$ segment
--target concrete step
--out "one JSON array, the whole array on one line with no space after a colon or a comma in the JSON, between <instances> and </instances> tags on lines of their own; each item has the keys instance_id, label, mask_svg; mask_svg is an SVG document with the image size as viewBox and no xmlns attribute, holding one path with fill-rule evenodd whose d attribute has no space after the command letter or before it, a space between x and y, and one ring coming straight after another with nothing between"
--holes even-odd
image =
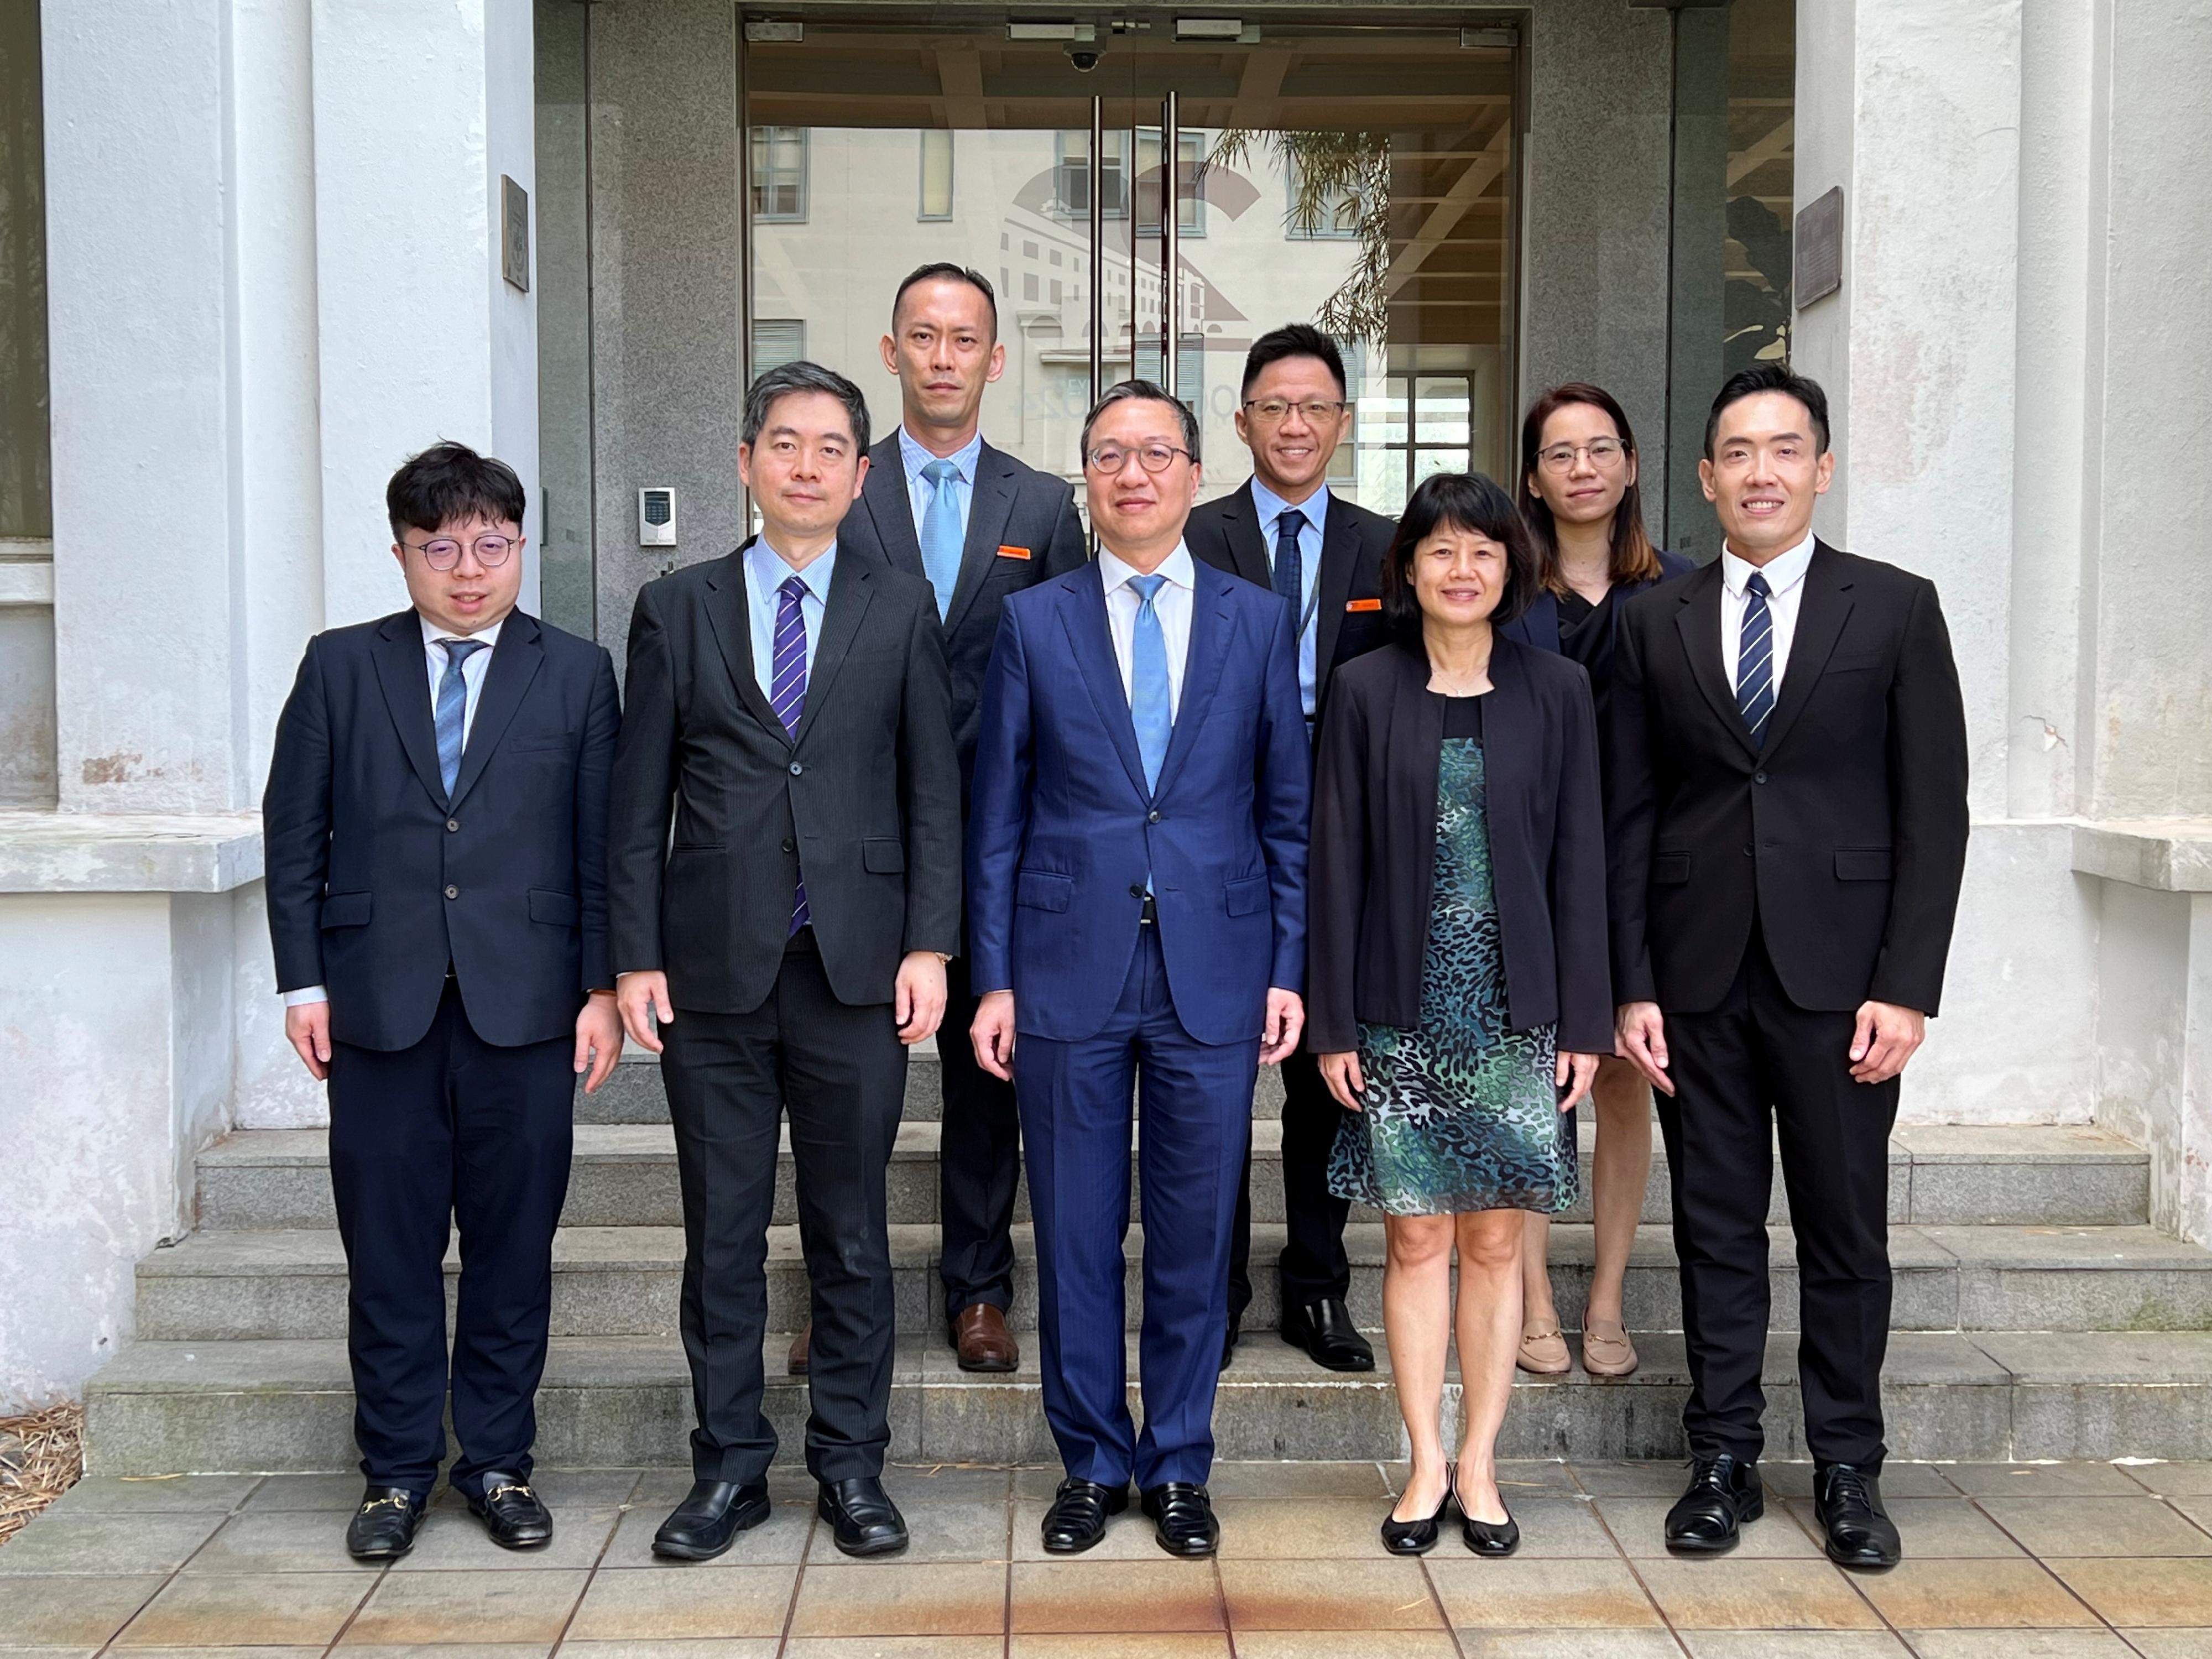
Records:
<instances>
[{"instance_id":1,"label":"concrete step","mask_svg":"<svg viewBox=\"0 0 2212 1659\"><path fill-rule=\"evenodd\" d=\"M2197 1459L2212 1450L2212 1334L1901 1334L1892 1338L1885 1376L1886 1434L1899 1460ZM344 1345L327 1340L131 1343L87 1388L88 1473L101 1475L348 1470L356 1466ZM556 1338L538 1401L537 1457L547 1467L617 1467L682 1461L691 1420L690 1388L679 1345L666 1337ZM1325 1373L1278 1340L1248 1339L1222 1382L1212 1421L1222 1458L1394 1459L1405 1451L1389 1369L1358 1377ZM1680 1338L1652 1334L1639 1340L1644 1365L1629 1379L1517 1379L1498 1449L1505 1457L1680 1457L1686 1371ZM1033 1342L1018 1372L997 1377L961 1373L942 1345L909 1337L898 1346L890 1415L892 1458L915 1462L1056 1462L1042 1412ZM1765 1367L1767 1453L1777 1459L1806 1459L1793 1341L1771 1341ZM768 1409L787 1457L799 1455L807 1402L803 1384L783 1376L780 1340L767 1343ZM1456 1415L1457 1382L1447 1383L1446 1419Z\"/></svg>"},{"instance_id":2,"label":"concrete step","mask_svg":"<svg viewBox=\"0 0 2212 1659\"><path fill-rule=\"evenodd\" d=\"M2061 1127L1953 1127L1926 1126L1899 1128L1890 1146L1889 1218L1894 1224L2093 1226L2142 1224L2147 1219L2148 1155L2122 1139L2091 1129ZM324 1131L301 1130L234 1133L202 1154L198 1161L199 1225L211 1231L335 1227ZM672 1131L664 1124L579 1125L565 1223L574 1227L682 1224ZM939 1215L939 1124L922 1121L902 1125L887 1176L889 1212L893 1223L933 1224ZM1279 1121L1263 1118L1253 1125L1255 1220L1283 1219ZM1655 1144L1654 1168L1642 1211L1646 1224L1665 1224L1670 1217L1664 1148ZM797 1219L787 1135L780 1162L775 1221L788 1224ZM1787 1221L1787 1201L1778 1167L1769 1218ZM1596 1131L1587 1120L1580 1126L1583 1168L1589 1171ZM1563 1219L1577 1223L1591 1218L1588 1179L1581 1201ZM1017 1195L1017 1220L1030 1219L1026 1182ZM1362 1207L1355 1219L1380 1218Z\"/></svg>"},{"instance_id":3,"label":"concrete step","mask_svg":"<svg viewBox=\"0 0 2212 1659\"><path fill-rule=\"evenodd\" d=\"M1890 1229L1895 1288L1891 1325L1899 1331L2212 1329L2212 1252L2142 1227L2071 1229L1901 1225ZM327 1339L346 1331L346 1263L335 1231L199 1233L143 1260L137 1269L137 1333L153 1340ZM555 1239L552 1330L562 1336L666 1335L676 1332L684 1243L680 1228L563 1228ZM1677 1331L1682 1325L1676 1260L1667 1232L1651 1228L1639 1233L1626 1279L1625 1319L1634 1333ZM924 1224L890 1229L899 1329L927 1333L941 1316L937 1230ZM770 1330L793 1331L806 1320L808 1282L796 1227L770 1228L767 1259ZM1554 1228L1551 1271L1562 1322L1577 1329L1590 1281L1595 1245L1588 1225L1560 1224ZM1347 1228L1352 1316L1364 1328L1380 1329L1385 1239L1380 1223ZM1280 1224L1254 1226L1255 1297L1247 1326L1273 1329L1280 1308L1271 1265L1285 1238ZM1794 1233L1772 1230L1773 1328L1796 1329L1798 1285ZM1008 1319L1018 1330L1035 1328L1035 1244L1031 1228L1016 1228L1016 1296ZM1127 1319L1132 1330L1141 1317L1143 1229L1133 1227L1127 1241ZM458 1281L458 1251L446 1260L449 1299Z\"/></svg>"}]
</instances>

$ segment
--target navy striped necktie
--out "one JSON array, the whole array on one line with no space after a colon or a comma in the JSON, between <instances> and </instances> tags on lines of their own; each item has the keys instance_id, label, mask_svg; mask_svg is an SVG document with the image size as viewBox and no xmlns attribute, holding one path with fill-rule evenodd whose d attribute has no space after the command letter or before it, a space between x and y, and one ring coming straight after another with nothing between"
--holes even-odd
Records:
<instances>
[{"instance_id":1,"label":"navy striped necktie","mask_svg":"<svg viewBox=\"0 0 2212 1659\"><path fill-rule=\"evenodd\" d=\"M1765 726L1772 711L1775 700L1773 680L1773 624L1768 601L1771 589L1762 573L1753 571L1747 580L1745 607L1740 630L1737 682L1737 699L1740 714L1755 747L1763 747Z\"/></svg>"},{"instance_id":2,"label":"navy striped necktie","mask_svg":"<svg viewBox=\"0 0 2212 1659\"><path fill-rule=\"evenodd\" d=\"M787 733L795 738L803 714L807 687L806 629L801 603L807 588L803 578L794 574L781 583L772 643L771 705ZM811 922L802 872L796 883L789 932L793 936Z\"/></svg>"}]
</instances>

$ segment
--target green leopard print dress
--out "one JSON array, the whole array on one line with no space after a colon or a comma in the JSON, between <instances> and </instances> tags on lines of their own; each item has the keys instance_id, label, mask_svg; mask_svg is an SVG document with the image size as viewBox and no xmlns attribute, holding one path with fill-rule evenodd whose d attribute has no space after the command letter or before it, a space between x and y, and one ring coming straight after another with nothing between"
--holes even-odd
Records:
<instances>
[{"instance_id":1,"label":"green leopard print dress","mask_svg":"<svg viewBox=\"0 0 2212 1659\"><path fill-rule=\"evenodd\" d=\"M1358 1055L1365 1086L1362 1112L1344 1115L1328 1173L1332 1193L1396 1215L1445 1214L1505 1207L1558 1214L1575 1203L1579 1182L1574 1116L1555 1108L1556 1027L1548 1024L1519 1033L1508 1029L1505 979L1486 826L1484 752L1480 738L1446 737L1441 746L1431 918L1425 955L1419 1025L1410 1030L1360 1023Z\"/></svg>"}]
</instances>

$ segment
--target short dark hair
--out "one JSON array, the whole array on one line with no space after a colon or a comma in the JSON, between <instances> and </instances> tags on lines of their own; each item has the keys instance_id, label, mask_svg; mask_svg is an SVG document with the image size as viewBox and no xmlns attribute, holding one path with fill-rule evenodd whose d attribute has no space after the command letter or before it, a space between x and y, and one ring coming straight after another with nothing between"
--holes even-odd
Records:
<instances>
[{"instance_id":1,"label":"short dark hair","mask_svg":"<svg viewBox=\"0 0 2212 1659\"><path fill-rule=\"evenodd\" d=\"M1540 562L1532 534L1510 495L1491 478L1480 473L1437 473L1422 480L1408 501L1383 564L1382 604L1384 620L1404 643L1419 644L1423 615L1412 580L1411 564L1419 543L1443 526L1499 541L1506 550L1507 585L1488 620L1496 627L1522 616L1539 592Z\"/></svg>"},{"instance_id":2,"label":"short dark hair","mask_svg":"<svg viewBox=\"0 0 2212 1659\"><path fill-rule=\"evenodd\" d=\"M390 478L386 492L387 513L396 541L404 541L406 528L434 532L451 522L474 520L523 525L526 505L526 489L511 465L454 441L441 441L408 459Z\"/></svg>"},{"instance_id":3,"label":"short dark hair","mask_svg":"<svg viewBox=\"0 0 2212 1659\"><path fill-rule=\"evenodd\" d=\"M1704 453L1708 461L1712 459L1720 416L1728 407L1749 398L1767 393L1780 393L1798 400L1805 408L1814 429L1817 455L1829 449L1830 432L1827 400L1823 388L1814 380L1797 374L1780 362L1757 362L1736 373L1727 380L1713 402L1705 430Z\"/></svg>"},{"instance_id":4,"label":"short dark hair","mask_svg":"<svg viewBox=\"0 0 2212 1659\"><path fill-rule=\"evenodd\" d=\"M864 454L870 443L870 416L865 396L853 381L830 369L806 360L795 360L769 368L754 380L745 393L741 441L745 447L754 445L767 424L774 402L783 396L797 393L824 392L842 401L848 413L857 452Z\"/></svg>"},{"instance_id":5,"label":"short dark hair","mask_svg":"<svg viewBox=\"0 0 2212 1659\"><path fill-rule=\"evenodd\" d=\"M1109 387L1085 415L1079 439L1079 459L1087 461L1091 432L1097 422L1110 406L1123 401L1153 401L1166 404L1176 411L1184 447L1195 465L1200 457L1199 422L1188 405L1174 397L1155 382L1133 378Z\"/></svg>"},{"instance_id":6,"label":"short dark hair","mask_svg":"<svg viewBox=\"0 0 2212 1659\"><path fill-rule=\"evenodd\" d=\"M1246 356L1240 388L1240 399L1249 398L1252 388L1263 370L1274 362L1299 356L1315 358L1328 369L1337 385L1340 398L1347 395L1347 382L1342 356L1334 341L1319 329L1309 324L1291 323L1262 335L1252 344Z\"/></svg>"},{"instance_id":7,"label":"short dark hair","mask_svg":"<svg viewBox=\"0 0 2212 1659\"><path fill-rule=\"evenodd\" d=\"M940 261L921 264L903 279L895 294L892 314L894 324L905 293L918 283L939 279L965 283L980 292L985 299L989 313L992 340L995 342L997 336L997 314L995 292L992 283L978 270L950 262Z\"/></svg>"}]
</instances>

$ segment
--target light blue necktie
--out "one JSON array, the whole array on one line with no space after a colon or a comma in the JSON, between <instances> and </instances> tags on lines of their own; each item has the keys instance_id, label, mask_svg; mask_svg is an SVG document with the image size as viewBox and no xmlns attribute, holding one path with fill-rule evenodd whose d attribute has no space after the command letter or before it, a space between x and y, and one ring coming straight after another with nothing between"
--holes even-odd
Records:
<instances>
[{"instance_id":1,"label":"light blue necktie","mask_svg":"<svg viewBox=\"0 0 2212 1659\"><path fill-rule=\"evenodd\" d=\"M1741 625L1737 680L1737 698L1741 717L1756 748L1763 748L1764 727L1774 708L1772 621L1768 603L1770 586L1763 574L1755 571L1747 578L1745 608Z\"/></svg>"},{"instance_id":2,"label":"light blue necktie","mask_svg":"<svg viewBox=\"0 0 2212 1659\"><path fill-rule=\"evenodd\" d=\"M1141 596L1133 635L1131 712L1149 793L1156 789L1172 731L1168 657L1164 633L1154 601L1167 579L1160 574L1133 577L1128 584Z\"/></svg>"},{"instance_id":3,"label":"light blue necktie","mask_svg":"<svg viewBox=\"0 0 2212 1659\"><path fill-rule=\"evenodd\" d=\"M436 641L446 649L447 665L439 683L434 714L435 733L441 780L449 799L454 790L463 751L466 722L466 686L463 668L469 656L487 647L483 641L445 637Z\"/></svg>"},{"instance_id":4,"label":"light blue necktie","mask_svg":"<svg viewBox=\"0 0 2212 1659\"><path fill-rule=\"evenodd\" d=\"M922 470L922 475L933 487L934 492L926 509L920 538L926 573L935 592L940 619L947 616L957 580L963 550L963 536L956 489L959 469L952 461L942 459L931 461Z\"/></svg>"}]
</instances>

